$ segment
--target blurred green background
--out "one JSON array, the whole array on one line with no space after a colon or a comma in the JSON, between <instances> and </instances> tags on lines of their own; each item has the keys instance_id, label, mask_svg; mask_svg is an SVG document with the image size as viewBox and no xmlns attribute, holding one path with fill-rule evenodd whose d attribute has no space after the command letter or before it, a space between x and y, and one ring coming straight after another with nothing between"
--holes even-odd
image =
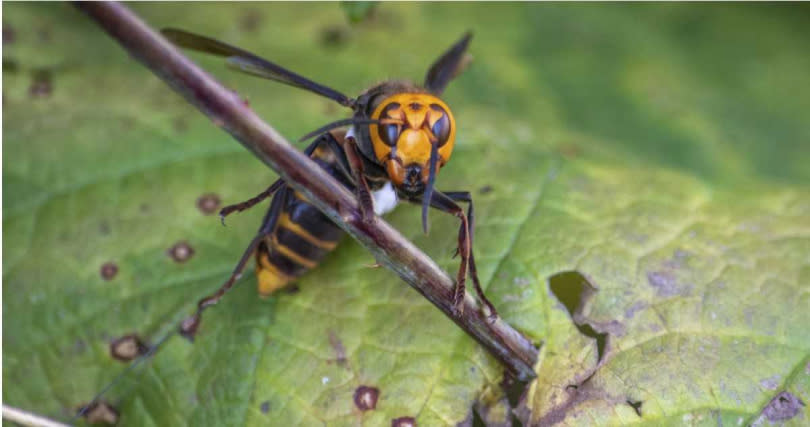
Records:
<instances>
[{"instance_id":1,"label":"blurred green background","mask_svg":"<svg viewBox=\"0 0 810 427\"><path fill-rule=\"evenodd\" d=\"M181 28L225 40L350 95L389 77L421 80L430 62L466 30L473 30L473 63L443 94L460 125L454 157L437 180L440 189L474 191L478 224L476 243L481 277L504 318L544 346L537 381L519 405L518 418L535 424L565 405L566 385L585 383L600 391L570 406L563 423L678 423L684 419L755 423L779 389L808 399L810 339L807 331L810 272L810 14L805 4L606 4L380 3L370 9L338 3L162 3L129 5L152 26ZM82 14L65 4L5 3L3 12L3 401L63 420L125 367L108 356L108 341L133 331L152 341L225 278L262 218L262 208L231 217L227 229L195 206L199 196L214 192L226 205L250 197L270 184L275 175L132 59ZM369 267L371 256L349 240L300 283L300 292L259 301L251 277L210 313L195 345L173 339L146 368L120 382L108 395L128 425L273 424L387 425L397 417L415 417L420 425L449 425L472 420L488 423L509 422L511 408L500 387L501 369L470 339L391 273ZM290 140L347 114L340 107L304 91L230 72L215 58L191 55ZM418 208L403 205L388 220L451 272L456 221L433 213L430 236L420 233ZM559 303L547 283L556 273L577 270L600 290L572 315ZM376 410L362 412L353 404L353 392L362 384L381 389ZM573 323L587 323L612 337L603 355ZM195 253L187 263L173 263L165 251L181 240L190 243ZM98 271L108 261L118 265L117 276L105 281ZM705 347L713 348L716 365L706 366ZM644 401L641 419L626 401Z\"/></svg>"}]
</instances>

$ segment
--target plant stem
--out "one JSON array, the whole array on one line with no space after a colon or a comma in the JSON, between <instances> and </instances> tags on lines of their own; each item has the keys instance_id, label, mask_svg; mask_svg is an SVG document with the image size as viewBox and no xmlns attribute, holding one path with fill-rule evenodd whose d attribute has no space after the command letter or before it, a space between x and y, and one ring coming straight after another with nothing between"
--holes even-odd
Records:
<instances>
[{"instance_id":1,"label":"plant stem","mask_svg":"<svg viewBox=\"0 0 810 427\"><path fill-rule=\"evenodd\" d=\"M374 254L378 262L393 270L475 339L522 382L535 376L533 366L537 359L538 351L529 340L499 318L492 323L481 312L471 295L465 296L463 316L456 317L452 313L454 282L440 267L391 226L378 217L367 223L362 221L358 204L352 194L306 156L291 145L271 127L265 123L232 91L224 87L188 59L166 40L121 4L106 2L82 2L75 5L91 17L129 52L213 121L274 170L294 189L301 192L331 219Z\"/></svg>"}]
</instances>

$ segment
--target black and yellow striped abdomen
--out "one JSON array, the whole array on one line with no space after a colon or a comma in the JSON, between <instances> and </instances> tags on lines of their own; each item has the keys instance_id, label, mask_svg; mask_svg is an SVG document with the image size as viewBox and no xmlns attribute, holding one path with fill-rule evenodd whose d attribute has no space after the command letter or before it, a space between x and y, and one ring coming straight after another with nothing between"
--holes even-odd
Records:
<instances>
[{"instance_id":1,"label":"black and yellow striped abdomen","mask_svg":"<svg viewBox=\"0 0 810 427\"><path fill-rule=\"evenodd\" d=\"M301 194L285 186L274 197L267 220L273 224L263 224L263 228L268 226L272 231L259 246L256 253L256 271L258 282L258 289L261 296L268 296L318 265L327 254L336 247L343 231L313 205ZM318 165L351 190L353 185L341 168L340 160L329 146L330 141L336 144L335 136L327 132L319 138L315 147L310 156ZM273 214L275 206L277 214Z\"/></svg>"}]
</instances>

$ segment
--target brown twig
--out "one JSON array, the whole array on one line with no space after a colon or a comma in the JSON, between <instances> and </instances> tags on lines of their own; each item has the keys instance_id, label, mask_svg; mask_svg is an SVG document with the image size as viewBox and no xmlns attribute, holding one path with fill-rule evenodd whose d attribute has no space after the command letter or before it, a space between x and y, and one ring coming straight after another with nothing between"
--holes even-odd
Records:
<instances>
[{"instance_id":1,"label":"brown twig","mask_svg":"<svg viewBox=\"0 0 810 427\"><path fill-rule=\"evenodd\" d=\"M379 217L370 222L362 221L358 204L352 194L306 156L291 145L271 127L265 123L232 92L224 87L188 59L166 40L121 4L104 2L76 3L130 53L210 118L214 124L224 129L261 160L275 170L293 188L304 193L310 201L375 255L377 261L391 269L423 295L483 346L520 380L525 381L535 376L533 368L538 352L531 342L500 318L491 323L479 309L471 295L465 296L463 316L457 317L452 314L454 284L451 278L427 256Z\"/></svg>"}]
</instances>

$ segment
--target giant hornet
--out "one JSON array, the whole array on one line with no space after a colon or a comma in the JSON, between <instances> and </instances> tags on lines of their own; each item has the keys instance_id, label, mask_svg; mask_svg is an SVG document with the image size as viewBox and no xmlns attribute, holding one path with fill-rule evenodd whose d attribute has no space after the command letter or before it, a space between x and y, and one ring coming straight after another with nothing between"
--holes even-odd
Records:
<instances>
[{"instance_id":1,"label":"giant hornet","mask_svg":"<svg viewBox=\"0 0 810 427\"><path fill-rule=\"evenodd\" d=\"M406 81L386 81L371 87L353 99L331 88L317 83L244 50L210 38L175 29L163 29L162 34L178 46L226 58L227 64L238 71L283 83L316 93L352 110L353 117L328 124L305 136L301 140L315 139L303 152L357 196L363 221L394 208L398 198L422 205L422 222L424 233L428 232L428 207L457 216L461 222L458 234L457 254L460 258L454 292L454 313L461 315L468 271L478 296L492 319L497 315L495 309L485 296L478 279L473 251L474 210L471 195L466 191L443 192L434 188L436 174L449 161L455 143L456 123L448 105L439 98L447 85L465 66L465 53L472 36L467 33L438 58L429 69L422 87ZM195 314L183 322L179 332L191 338L199 325L202 311L220 300L240 276L248 260L255 254L259 295L268 296L316 266L336 245L343 231L298 192L289 187L281 178L258 195L243 202L225 207L219 212L223 221L227 215L247 209L275 194L258 232L246 249L228 280L214 293L200 300ZM457 202L467 202L469 206L466 214Z\"/></svg>"}]
</instances>

